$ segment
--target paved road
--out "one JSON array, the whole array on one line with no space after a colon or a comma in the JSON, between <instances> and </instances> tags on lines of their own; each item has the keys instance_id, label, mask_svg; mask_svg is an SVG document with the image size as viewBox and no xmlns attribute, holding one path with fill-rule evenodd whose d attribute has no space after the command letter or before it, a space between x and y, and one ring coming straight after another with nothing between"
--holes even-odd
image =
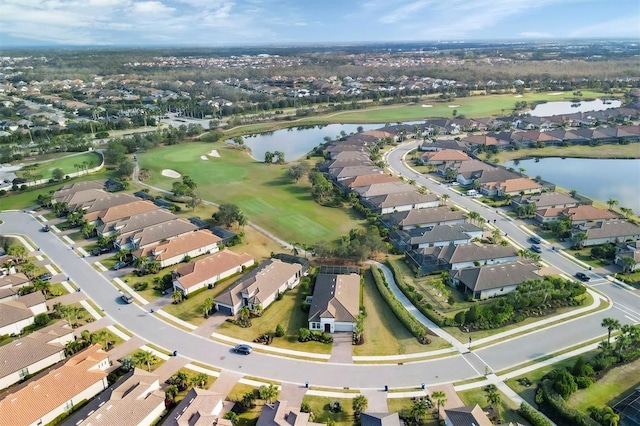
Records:
<instances>
[{"instance_id":1,"label":"paved road","mask_svg":"<svg viewBox=\"0 0 640 426\"><path fill-rule=\"evenodd\" d=\"M385 385L396 387L413 387L420 383L431 384L452 382L482 374L485 364L495 371L537 358L603 335L605 330L599 325L604 317L614 317L624 324L640 322L640 297L619 288L592 274L594 281L591 285L604 293L613 303L613 308L517 338L507 340L473 352L441 359L398 365L357 365L315 362L289 359L254 352L250 357L232 354L228 346L191 334L170 325L150 314L135 304L127 305L120 301L119 292L107 279L90 265L89 260L80 258L54 234L39 232L40 223L30 215L20 212L0 212L0 233L26 235L67 275L114 320L145 340L170 350L178 350L180 354L198 361L244 374L298 384L309 382L314 385L333 387L350 387L378 389ZM484 209L467 197L460 196L406 168L401 161L402 154L416 144L408 144L392 152L387 159L393 169L440 193L447 191L453 201L466 208L478 210ZM514 221L506 220L492 209L485 209L483 216L489 221L497 220L496 224L518 243L527 246L527 236ZM547 247L542 255L545 261L572 275L581 268Z\"/></svg>"}]
</instances>

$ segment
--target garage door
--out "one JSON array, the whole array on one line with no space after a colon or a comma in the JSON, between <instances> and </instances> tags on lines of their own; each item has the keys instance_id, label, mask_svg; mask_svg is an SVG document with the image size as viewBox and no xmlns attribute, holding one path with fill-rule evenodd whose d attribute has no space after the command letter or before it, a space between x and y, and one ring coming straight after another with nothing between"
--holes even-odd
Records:
<instances>
[{"instance_id":1,"label":"garage door","mask_svg":"<svg viewBox=\"0 0 640 426\"><path fill-rule=\"evenodd\" d=\"M232 316L232 310L230 307L222 305L218 305L218 311L226 315Z\"/></svg>"}]
</instances>

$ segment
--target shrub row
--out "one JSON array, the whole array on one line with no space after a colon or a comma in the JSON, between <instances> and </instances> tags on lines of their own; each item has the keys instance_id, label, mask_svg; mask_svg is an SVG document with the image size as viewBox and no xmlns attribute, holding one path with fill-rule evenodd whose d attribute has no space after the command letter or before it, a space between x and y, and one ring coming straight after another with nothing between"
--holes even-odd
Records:
<instances>
[{"instance_id":1,"label":"shrub row","mask_svg":"<svg viewBox=\"0 0 640 426\"><path fill-rule=\"evenodd\" d=\"M452 320L442 316L428 308L432 305L426 304L426 305L421 302L423 296L413 291L412 287L405 283L395 261L389 260L388 259L387 264L392 271L396 283L402 292L420 312L440 327L451 325L455 325Z\"/></svg>"},{"instance_id":2,"label":"shrub row","mask_svg":"<svg viewBox=\"0 0 640 426\"><path fill-rule=\"evenodd\" d=\"M541 385L543 401L547 407L549 407L552 415L557 417L570 424L580 426L600 426L598 422L595 421L585 414L578 411L569 406L561 396L553 390L552 380L548 379L544 379Z\"/></svg>"},{"instance_id":3,"label":"shrub row","mask_svg":"<svg viewBox=\"0 0 640 426\"><path fill-rule=\"evenodd\" d=\"M520 406L519 414L521 415L534 426L552 426L552 423L548 420L541 414L526 403L524 401Z\"/></svg>"},{"instance_id":4,"label":"shrub row","mask_svg":"<svg viewBox=\"0 0 640 426\"><path fill-rule=\"evenodd\" d=\"M323 343L328 344L333 342L333 338L331 334L319 331L312 331L307 328L299 328L299 333L298 342L317 341Z\"/></svg>"},{"instance_id":5,"label":"shrub row","mask_svg":"<svg viewBox=\"0 0 640 426\"><path fill-rule=\"evenodd\" d=\"M381 270L375 266L371 266L372 273L376 287L383 299L384 299L395 315L403 324L418 340L422 342L425 340L426 332L425 327L410 314L406 310L389 289L387 283ZM423 343L431 343L428 340Z\"/></svg>"}]
</instances>

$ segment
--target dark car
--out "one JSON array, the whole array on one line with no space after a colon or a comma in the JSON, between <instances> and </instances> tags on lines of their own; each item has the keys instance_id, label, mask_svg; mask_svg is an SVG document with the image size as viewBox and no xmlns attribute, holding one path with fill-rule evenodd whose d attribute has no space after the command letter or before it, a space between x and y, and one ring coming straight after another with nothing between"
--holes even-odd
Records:
<instances>
[{"instance_id":1,"label":"dark car","mask_svg":"<svg viewBox=\"0 0 640 426\"><path fill-rule=\"evenodd\" d=\"M588 282L590 279L590 277L586 275L586 274L582 272L579 272L575 274L576 278L580 279L581 281Z\"/></svg>"},{"instance_id":2,"label":"dark car","mask_svg":"<svg viewBox=\"0 0 640 426\"><path fill-rule=\"evenodd\" d=\"M49 281L52 279L52 275L49 273L44 273L35 278L37 279L35 280L45 281Z\"/></svg>"},{"instance_id":3,"label":"dark car","mask_svg":"<svg viewBox=\"0 0 640 426\"><path fill-rule=\"evenodd\" d=\"M246 355L249 355L252 351L252 347L249 345L245 344L242 344L235 346L233 349L234 352Z\"/></svg>"},{"instance_id":4,"label":"dark car","mask_svg":"<svg viewBox=\"0 0 640 426\"><path fill-rule=\"evenodd\" d=\"M106 253L110 251L110 248L106 247L97 247L99 248L95 248L91 253L95 256Z\"/></svg>"},{"instance_id":5,"label":"dark car","mask_svg":"<svg viewBox=\"0 0 640 426\"><path fill-rule=\"evenodd\" d=\"M42 232L49 232L50 230L50 229L49 225L45 224L41 229Z\"/></svg>"},{"instance_id":6,"label":"dark car","mask_svg":"<svg viewBox=\"0 0 640 426\"><path fill-rule=\"evenodd\" d=\"M118 261L112 268L112 270L118 270L123 268L127 266L128 266L128 262L122 261Z\"/></svg>"},{"instance_id":7,"label":"dark car","mask_svg":"<svg viewBox=\"0 0 640 426\"><path fill-rule=\"evenodd\" d=\"M530 249L535 252L540 253L542 253L542 248L538 245L531 245Z\"/></svg>"}]
</instances>

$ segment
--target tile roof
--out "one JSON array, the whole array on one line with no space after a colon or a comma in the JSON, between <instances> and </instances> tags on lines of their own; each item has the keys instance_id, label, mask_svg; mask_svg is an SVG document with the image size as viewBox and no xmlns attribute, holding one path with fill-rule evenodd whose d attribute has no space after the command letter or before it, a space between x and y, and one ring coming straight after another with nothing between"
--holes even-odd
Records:
<instances>
[{"instance_id":1,"label":"tile roof","mask_svg":"<svg viewBox=\"0 0 640 426\"><path fill-rule=\"evenodd\" d=\"M506 180L498 184L498 188L505 193L509 193L513 192L530 190L537 189L541 189L542 185L531 179L527 178L517 178Z\"/></svg>"},{"instance_id":2,"label":"tile roof","mask_svg":"<svg viewBox=\"0 0 640 426\"><path fill-rule=\"evenodd\" d=\"M367 202L376 208L382 208L402 206L440 201L437 195L432 193L426 194L422 194L415 190L411 191L387 194L368 198Z\"/></svg>"},{"instance_id":3,"label":"tile roof","mask_svg":"<svg viewBox=\"0 0 640 426\"><path fill-rule=\"evenodd\" d=\"M615 219L619 216L606 210L596 208L590 205L580 205L575 207L570 207L563 210L563 213L568 216L570 216L572 221L588 221L608 219Z\"/></svg>"},{"instance_id":4,"label":"tile roof","mask_svg":"<svg viewBox=\"0 0 640 426\"><path fill-rule=\"evenodd\" d=\"M505 258L517 256L517 252L513 246L503 246L494 244L484 245L476 242L462 244L423 248L421 251L422 254L431 256L446 261L447 263L454 264L464 262L472 262Z\"/></svg>"},{"instance_id":5,"label":"tile roof","mask_svg":"<svg viewBox=\"0 0 640 426\"><path fill-rule=\"evenodd\" d=\"M174 238L165 243L161 243L155 246L142 249L141 256L153 255L155 260L160 261L184 254L200 248L209 246L220 243L222 239L209 231L202 230L198 230L191 233Z\"/></svg>"},{"instance_id":6,"label":"tile roof","mask_svg":"<svg viewBox=\"0 0 640 426\"><path fill-rule=\"evenodd\" d=\"M368 186L374 184L393 182L397 182L399 181L398 177L388 174L382 173L369 175L358 176L346 179L341 181L343 185L349 188L355 188L359 187Z\"/></svg>"},{"instance_id":7,"label":"tile roof","mask_svg":"<svg viewBox=\"0 0 640 426\"><path fill-rule=\"evenodd\" d=\"M570 194L554 192L542 192L544 193L529 195L525 195L514 200L519 203L535 203L537 208L540 209L546 207L550 207L569 204L576 204L580 201L574 198Z\"/></svg>"},{"instance_id":8,"label":"tile roof","mask_svg":"<svg viewBox=\"0 0 640 426\"><path fill-rule=\"evenodd\" d=\"M210 426L216 423L217 415L211 414L218 404L224 400L224 396L210 391L194 387L187 394L172 413L171 417L164 422L162 426Z\"/></svg>"},{"instance_id":9,"label":"tile roof","mask_svg":"<svg viewBox=\"0 0 640 426\"><path fill-rule=\"evenodd\" d=\"M453 210L449 207L443 206L438 207L413 209L407 211L397 212L381 215L380 218L383 221L393 225L402 227L429 224L437 224L443 222L456 221L465 219L465 213L460 210Z\"/></svg>"},{"instance_id":10,"label":"tile roof","mask_svg":"<svg viewBox=\"0 0 640 426\"><path fill-rule=\"evenodd\" d=\"M632 238L640 235L640 227L630 222L622 220L610 220L608 221L601 221L590 224L578 226L577 229L586 232L588 239L613 238Z\"/></svg>"},{"instance_id":11,"label":"tile roof","mask_svg":"<svg viewBox=\"0 0 640 426\"><path fill-rule=\"evenodd\" d=\"M491 422L487 416L480 407L480 406L476 404L472 406L470 405L452 409L446 409L445 412L448 422L453 426L492 426Z\"/></svg>"},{"instance_id":12,"label":"tile roof","mask_svg":"<svg viewBox=\"0 0 640 426\"><path fill-rule=\"evenodd\" d=\"M60 321L50 326L36 331L0 347L0 378L4 377L21 370L56 353L60 353L63 360L65 343L73 339L73 331L64 321Z\"/></svg>"},{"instance_id":13,"label":"tile roof","mask_svg":"<svg viewBox=\"0 0 640 426\"><path fill-rule=\"evenodd\" d=\"M64 194L59 197L54 196L54 200L59 203L66 203L70 209L74 209L84 204L98 199L106 196L109 194L107 192L101 189L87 189L81 191Z\"/></svg>"},{"instance_id":14,"label":"tile roof","mask_svg":"<svg viewBox=\"0 0 640 426\"><path fill-rule=\"evenodd\" d=\"M93 345L69 359L64 365L51 371L39 379L29 382L27 386L7 395L4 399L0 400L0 418L3 425L15 425L30 424L35 422L73 398L91 386L106 379L107 372L95 367L110 356L101 349L100 345Z\"/></svg>"},{"instance_id":15,"label":"tile roof","mask_svg":"<svg viewBox=\"0 0 640 426\"><path fill-rule=\"evenodd\" d=\"M109 193L105 192L107 195L94 200L92 200L82 203L82 206L86 214L87 213L97 212L101 211L117 206L127 204L131 202L138 201L139 199L131 194L127 193Z\"/></svg>"},{"instance_id":16,"label":"tile roof","mask_svg":"<svg viewBox=\"0 0 640 426\"><path fill-rule=\"evenodd\" d=\"M20 321L25 320L34 316L33 312L22 304L16 304L12 303L17 299L13 299L13 300L2 303L0 303L0 328L16 323Z\"/></svg>"},{"instance_id":17,"label":"tile roof","mask_svg":"<svg viewBox=\"0 0 640 426\"><path fill-rule=\"evenodd\" d=\"M180 236L184 234L192 232L199 228L186 220L176 218L176 219L144 228L136 232L129 236L129 240L138 248L143 248L152 244L158 243L165 239L169 239Z\"/></svg>"},{"instance_id":18,"label":"tile roof","mask_svg":"<svg viewBox=\"0 0 640 426\"><path fill-rule=\"evenodd\" d=\"M310 414L301 412L296 408L288 408L288 401L279 400L272 404L265 404L257 421L256 426L320 426L323 424L310 422Z\"/></svg>"},{"instance_id":19,"label":"tile roof","mask_svg":"<svg viewBox=\"0 0 640 426\"><path fill-rule=\"evenodd\" d=\"M461 269L456 271L453 277L461 282L472 291L479 291L520 284L527 280L536 280L542 278L536 272L540 269L534 262L524 261L519 261L478 267Z\"/></svg>"},{"instance_id":20,"label":"tile roof","mask_svg":"<svg viewBox=\"0 0 640 426\"><path fill-rule=\"evenodd\" d=\"M431 162L441 161L445 162L452 161L468 161L472 159L469 156L463 152L458 150L447 149L443 149L438 151L428 151L422 154L420 158L427 159Z\"/></svg>"},{"instance_id":21,"label":"tile roof","mask_svg":"<svg viewBox=\"0 0 640 426\"><path fill-rule=\"evenodd\" d=\"M178 268L175 272L178 276L176 280L185 289L200 283L208 279L219 275L227 271L238 267L248 262L255 262L254 258L246 253L238 254L225 248L225 249L206 257Z\"/></svg>"},{"instance_id":22,"label":"tile roof","mask_svg":"<svg viewBox=\"0 0 640 426\"><path fill-rule=\"evenodd\" d=\"M357 188L354 190L362 197L367 198L390 194L395 193L408 192L415 191L415 187L398 179L396 182L377 183Z\"/></svg>"},{"instance_id":23,"label":"tile roof","mask_svg":"<svg viewBox=\"0 0 640 426\"><path fill-rule=\"evenodd\" d=\"M15 274L7 275L0 277L0 287L14 287L23 285L29 283L30 281L25 274L20 272Z\"/></svg>"},{"instance_id":24,"label":"tile roof","mask_svg":"<svg viewBox=\"0 0 640 426\"><path fill-rule=\"evenodd\" d=\"M135 232L146 228L173 220L177 218L175 215L167 210L161 209L157 209L146 213L140 214L104 225L97 227L103 232L111 232L116 231L120 234L117 241L124 241L125 238Z\"/></svg>"},{"instance_id":25,"label":"tile roof","mask_svg":"<svg viewBox=\"0 0 640 426\"><path fill-rule=\"evenodd\" d=\"M353 273L348 275L324 274L318 274L314 288L313 297L308 318L310 322L318 322L322 318L332 318L338 322L355 322L359 312L360 274Z\"/></svg>"},{"instance_id":26,"label":"tile roof","mask_svg":"<svg viewBox=\"0 0 640 426\"><path fill-rule=\"evenodd\" d=\"M405 231L401 231L401 235L405 235L410 245L428 244L471 239L470 233L475 233L482 232L482 228L470 223L463 223L465 224L443 225L437 225L424 228L418 228Z\"/></svg>"},{"instance_id":27,"label":"tile roof","mask_svg":"<svg viewBox=\"0 0 640 426\"><path fill-rule=\"evenodd\" d=\"M137 199L128 203L112 207L96 212L85 214L84 218L89 221L99 220L103 223L106 223L126 218L150 211L157 210L158 208L155 204L149 201L139 200Z\"/></svg>"}]
</instances>

